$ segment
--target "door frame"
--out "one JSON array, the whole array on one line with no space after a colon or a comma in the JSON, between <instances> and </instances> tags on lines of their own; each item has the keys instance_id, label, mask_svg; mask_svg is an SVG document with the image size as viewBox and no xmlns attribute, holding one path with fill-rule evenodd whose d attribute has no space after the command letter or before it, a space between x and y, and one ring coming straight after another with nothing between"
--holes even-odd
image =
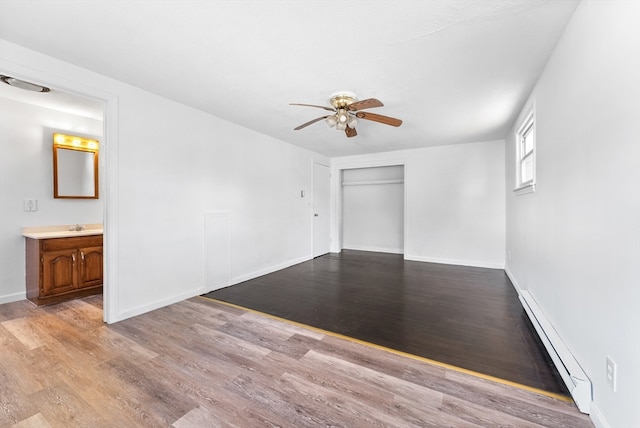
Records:
<instances>
[{"instance_id":1,"label":"door frame","mask_svg":"<svg viewBox=\"0 0 640 428\"><path fill-rule=\"evenodd\" d=\"M400 156L396 154L388 157L379 157L372 159L363 159L355 160L347 159L343 160L339 159L333 159L331 167L331 220L330 230L331 232L330 251L338 253L342 252L343 223L343 215L342 171L347 169L370 168L374 167L395 166L403 166L404 170L404 184L403 219L404 223L403 238L404 245L403 258L408 253L406 247L408 240L410 225L408 221L408 209L409 193L408 188L409 178L407 161L404 156Z\"/></svg>"},{"instance_id":2,"label":"door frame","mask_svg":"<svg viewBox=\"0 0 640 428\"><path fill-rule=\"evenodd\" d=\"M100 195L105 198L103 202L103 246L104 250L103 265L104 278L103 283L103 320L107 323L118 321L118 259L117 255L118 243L118 200L117 196L118 182L118 99L117 95L80 83L76 80L65 79L47 69L37 69L33 67L3 60L0 64L0 71L4 74L26 81L33 81L53 89L84 97L92 98L104 102L103 115L103 134L100 147L99 166L101 173L99 184Z\"/></svg>"},{"instance_id":3,"label":"door frame","mask_svg":"<svg viewBox=\"0 0 640 428\"><path fill-rule=\"evenodd\" d=\"M328 233L329 245L328 252L331 252L331 235L332 237L331 228L331 200L332 188L331 184L332 170L331 165L326 163L315 160L312 160L312 168L311 172L312 182L312 187L311 218L311 251L310 249L311 258L315 258L315 219L314 221L316 196L315 191L315 169L317 164L328 168L329 176L328 190L329 192L327 211L329 216Z\"/></svg>"}]
</instances>

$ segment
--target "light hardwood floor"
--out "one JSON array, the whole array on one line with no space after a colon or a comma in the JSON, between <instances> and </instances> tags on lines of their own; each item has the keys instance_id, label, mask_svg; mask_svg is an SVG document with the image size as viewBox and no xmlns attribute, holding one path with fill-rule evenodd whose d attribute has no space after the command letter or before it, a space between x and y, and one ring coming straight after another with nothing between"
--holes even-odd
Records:
<instances>
[{"instance_id":1,"label":"light hardwood floor","mask_svg":"<svg viewBox=\"0 0 640 428\"><path fill-rule=\"evenodd\" d=\"M588 417L579 413L573 403L412 358L199 297L111 325L102 323L101 295L39 308L26 301L0 305L0 426L5 427L280 427L479 427L511 426L516 427L593 427Z\"/></svg>"}]
</instances>

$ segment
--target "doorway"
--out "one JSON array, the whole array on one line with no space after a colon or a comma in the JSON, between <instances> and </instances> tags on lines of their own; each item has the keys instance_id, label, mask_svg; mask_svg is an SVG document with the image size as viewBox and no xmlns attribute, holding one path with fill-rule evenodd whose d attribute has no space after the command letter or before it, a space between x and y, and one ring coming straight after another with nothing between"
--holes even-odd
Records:
<instances>
[{"instance_id":1,"label":"doorway","mask_svg":"<svg viewBox=\"0 0 640 428\"><path fill-rule=\"evenodd\" d=\"M38 172L45 175L36 180L25 180L15 195L6 195L1 207L4 211L7 207L6 198L21 199L25 196L42 199L39 212L26 214L20 213L10 216L1 215L3 230L19 231L23 226L54 225L78 222L84 224L102 223L104 229L103 282L103 319L107 322L115 318L109 316L109 297L111 283L108 273L116 266L110 266L113 251L112 240L108 240L107 219L107 203L109 199L108 153L115 149L111 147L112 139L107 143L107 135L112 136L117 134L117 108L116 99L113 95L96 93L95 89L79 85L68 88L69 82L47 72L30 69L25 72L18 64L14 69L2 69L1 73L18 79L43 85L52 89L43 97L33 97L41 94L29 92L7 86L10 91L14 89L21 92L3 92L2 97L12 103L22 106L14 115L21 114L18 120L7 121L7 132L14 133L23 127L27 130L16 135L28 134L35 140L29 152L25 152L22 159L30 165L46 162L42 167L37 167ZM100 138L99 171L99 199L71 203L65 200L53 199L51 183L52 177L50 162L43 158L47 151L51 151L52 136L48 134L53 130L81 134L88 134ZM19 277L10 271L2 274L24 279L24 262L12 264L21 270ZM69 216L65 215L65 209L81 209L81 213L75 212ZM11 239L7 244L20 246L23 240ZM15 249L11 252L24 255L24 250ZM18 162L17 154L13 153L11 158L13 162ZM92 201L98 202L99 207L89 207ZM18 145L11 145L13 150L17 150ZM16 126L10 129L11 122ZM107 117L112 120L109 124ZM24 138L17 139L24 142Z\"/></svg>"},{"instance_id":2,"label":"doorway","mask_svg":"<svg viewBox=\"0 0 640 428\"><path fill-rule=\"evenodd\" d=\"M342 169L342 248L346 249L398 254L404 254L404 165L391 165L387 166L346 169Z\"/></svg>"}]
</instances>

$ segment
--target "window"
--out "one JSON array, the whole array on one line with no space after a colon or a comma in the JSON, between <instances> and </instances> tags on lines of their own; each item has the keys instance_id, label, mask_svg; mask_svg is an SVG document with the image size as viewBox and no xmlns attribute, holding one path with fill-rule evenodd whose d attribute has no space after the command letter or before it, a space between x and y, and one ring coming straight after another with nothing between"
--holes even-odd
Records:
<instances>
[{"instance_id":1,"label":"window","mask_svg":"<svg viewBox=\"0 0 640 428\"><path fill-rule=\"evenodd\" d=\"M516 135L517 152L516 183L516 191L526 188L534 192L535 178L535 117L533 108L520 127Z\"/></svg>"}]
</instances>

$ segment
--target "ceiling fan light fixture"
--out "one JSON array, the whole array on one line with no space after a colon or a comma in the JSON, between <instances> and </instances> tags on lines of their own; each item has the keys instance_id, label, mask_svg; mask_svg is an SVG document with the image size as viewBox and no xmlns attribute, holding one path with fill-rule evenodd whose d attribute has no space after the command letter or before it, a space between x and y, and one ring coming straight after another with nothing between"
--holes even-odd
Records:
<instances>
[{"instance_id":1,"label":"ceiling fan light fixture","mask_svg":"<svg viewBox=\"0 0 640 428\"><path fill-rule=\"evenodd\" d=\"M338 92L331 95L330 99L330 103L336 110L343 109L348 106L359 100L353 93L344 91L342 92Z\"/></svg>"},{"instance_id":2,"label":"ceiling fan light fixture","mask_svg":"<svg viewBox=\"0 0 640 428\"><path fill-rule=\"evenodd\" d=\"M298 103L291 103L291 105L319 108L330 111L331 114L315 118L294 128L294 130L299 130L318 122L324 120L329 127L333 127L339 131L344 131L348 138L357 136L356 127L359 123L359 119L363 119L397 127L402 124L402 120L391 117L363 111L362 110L383 106L382 102L374 98L370 98L363 100L358 100L354 93L346 92L339 92L333 94L330 99L331 107L319 105Z\"/></svg>"}]
</instances>

